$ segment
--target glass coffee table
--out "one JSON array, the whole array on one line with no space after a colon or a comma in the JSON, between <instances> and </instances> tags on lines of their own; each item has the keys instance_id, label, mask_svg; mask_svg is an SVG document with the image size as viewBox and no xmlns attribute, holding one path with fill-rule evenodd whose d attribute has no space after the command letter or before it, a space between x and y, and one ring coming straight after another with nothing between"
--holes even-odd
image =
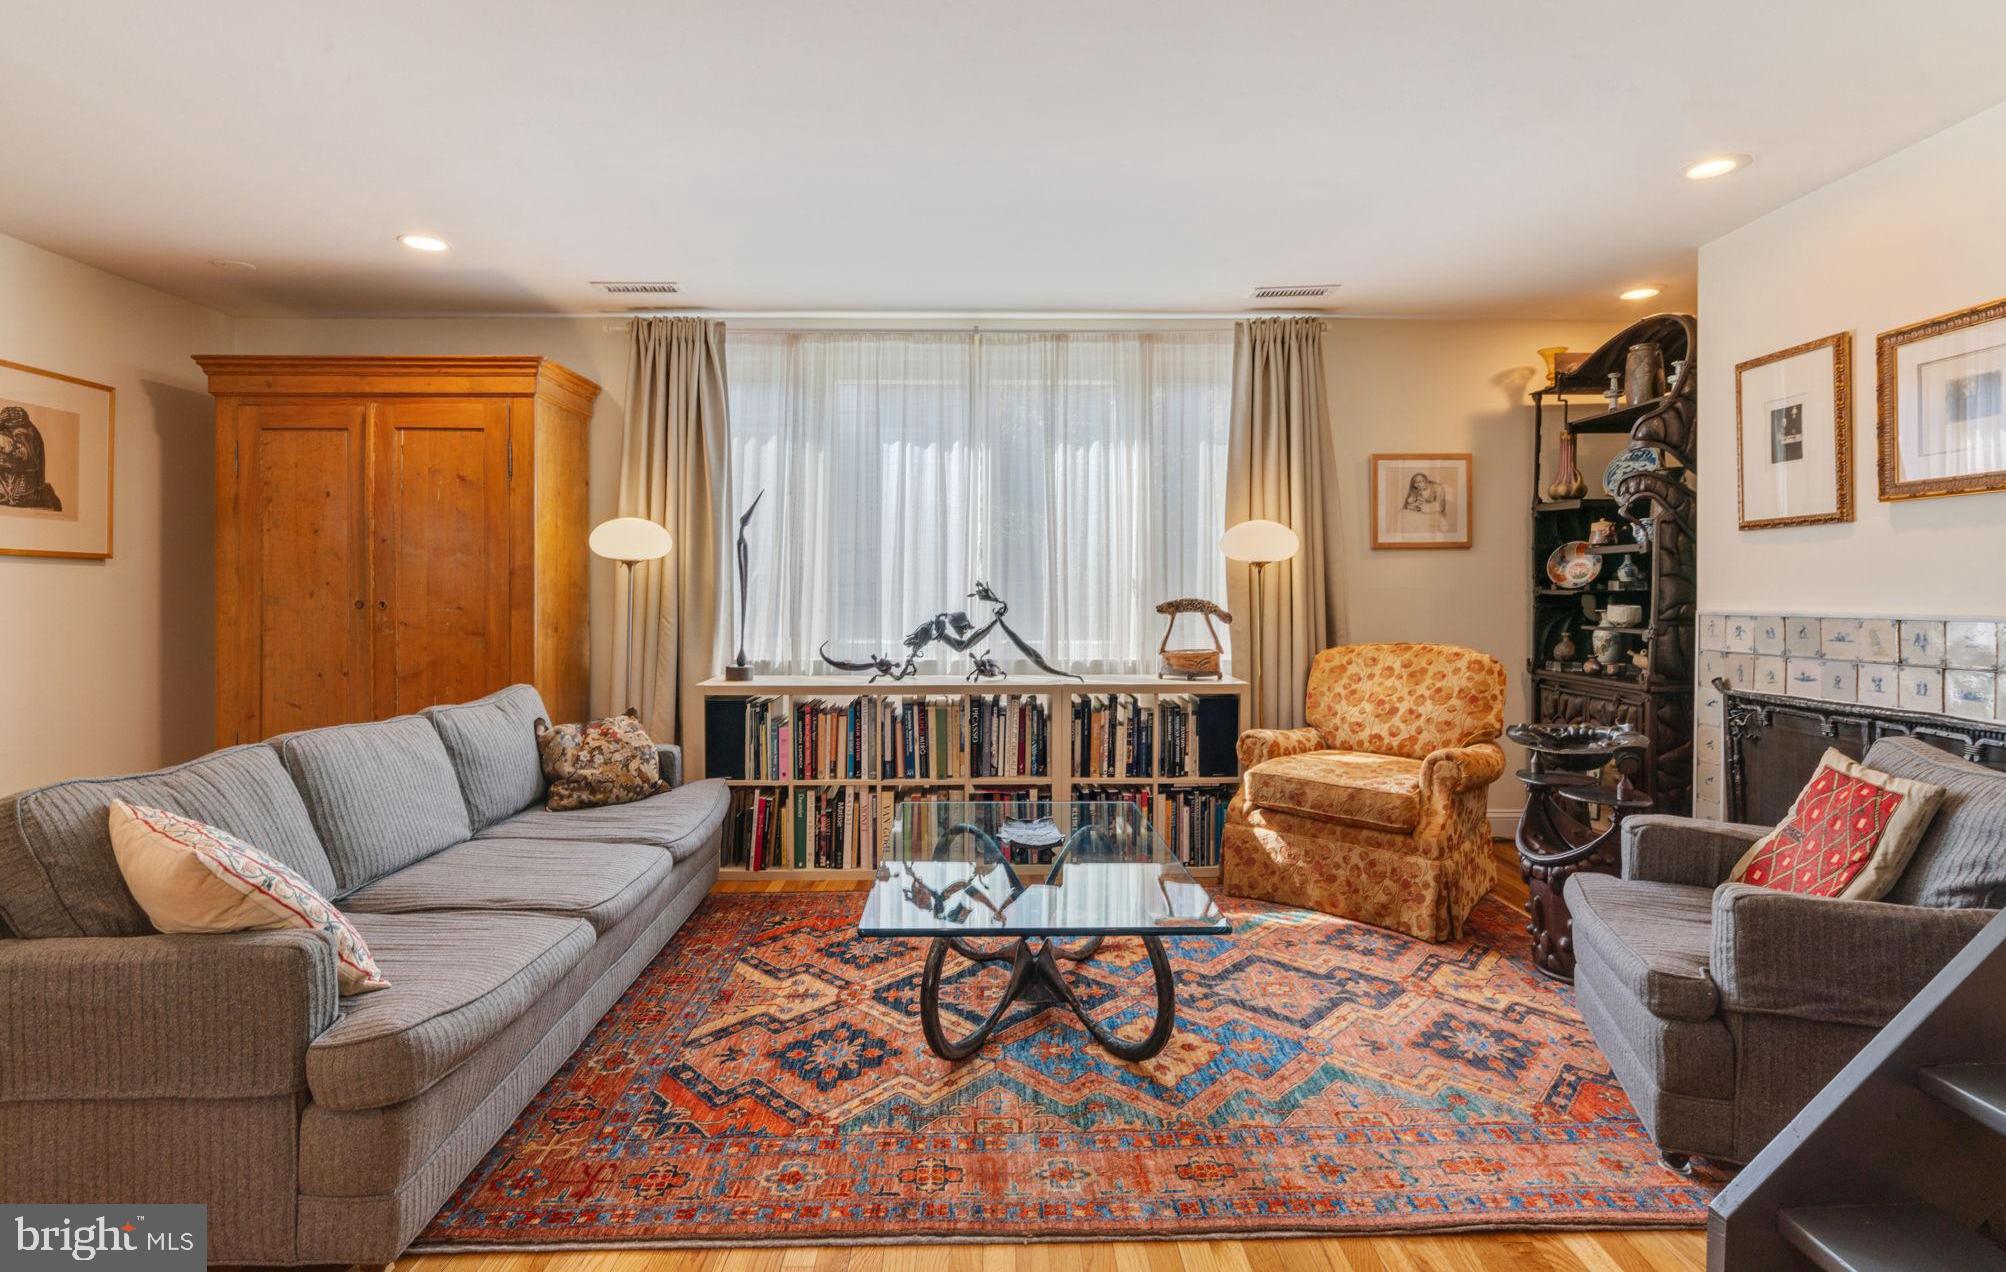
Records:
<instances>
[{"instance_id":1,"label":"glass coffee table","mask_svg":"<svg viewBox=\"0 0 2006 1272\"><path fill-rule=\"evenodd\" d=\"M1168 936L1230 934L1231 927L1208 892L1169 851L1148 819L1135 804L1113 801L1038 805L1034 817L1013 816L1003 803L911 800L897 808L887 850L858 925L862 937L931 939L918 1005L928 1047L950 1062L965 1059L982 1047L1016 1003L1036 1012L1062 1004L1071 1009L1103 1048L1126 1062L1147 1059L1164 1048L1175 1024L1172 972L1161 941ZM1094 963L1108 938L1137 937L1147 958L1147 994L1140 958L1113 956Z\"/></svg>"}]
</instances>

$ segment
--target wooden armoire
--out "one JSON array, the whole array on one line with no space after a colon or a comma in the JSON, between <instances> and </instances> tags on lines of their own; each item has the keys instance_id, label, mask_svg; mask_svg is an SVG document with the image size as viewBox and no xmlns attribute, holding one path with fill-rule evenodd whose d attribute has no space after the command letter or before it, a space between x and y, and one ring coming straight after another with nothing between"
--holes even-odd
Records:
<instances>
[{"instance_id":1,"label":"wooden armoire","mask_svg":"<svg viewBox=\"0 0 2006 1272\"><path fill-rule=\"evenodd\" d=\"M587 690L587 434L596 383L540 357L359 357L199 356L216 401L217 735L219 745L253 741L295 729L388 717L439 703L466 701L518 680L534 683L558 720L585 719Z\"/></svg>"}]
</instances>

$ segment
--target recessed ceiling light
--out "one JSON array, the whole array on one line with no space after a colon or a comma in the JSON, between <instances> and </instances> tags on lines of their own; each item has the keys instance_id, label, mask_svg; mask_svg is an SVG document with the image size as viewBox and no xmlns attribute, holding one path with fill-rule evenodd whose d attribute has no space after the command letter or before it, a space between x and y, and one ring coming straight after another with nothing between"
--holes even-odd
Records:
<instances>
[{"instance_id":1,"label":"recessed ceiling light","mask_svg":"<svg viewBox=\"0 0 2006 1272\"><path fill-rule=\"evenodd\" d=\"M1660 294L1660 288L1653 286L1640 286L1623 291L1619 294L1619 298L1626 301L1640 301L1650 299Z\"/></svg>"},{"instance_id":2,"label":"recessed ceiling light","mask_svg":"<svg viewBox=\"0 0 2006 1272\"><path fill-rule=\"evenodd\" d=\"M252 262L238 259L222 258L215 258L210 262L213 267L223 270L237 272L251 272L256 270L257 266Z\"/></svg>"},{"instance_id":3,"label":"recessed ceiling light","mask_svg":"<svg viewBox=\"0 0 2006 1272\"><path fill-rule=\"evenodd\" d=\"M411 233L398 235L398 242L410 249L426 252L443 252L448 250L448 245L444 240L430 235Z\"/></svg>"},{"instance_id":4,"label":"recessed ceiling light","mask_svg":"<svg viewBox=\"0 0 2006 1272\"><path fill-rule=\"evenodd\" d=\"M1723 176L1747 165L1751 160L1749 156L1740 154L1727 154L1710 157L1694 163L1685 170L1685 176L1690 179L1701 180Z\"/></svg>"}]
</instances>

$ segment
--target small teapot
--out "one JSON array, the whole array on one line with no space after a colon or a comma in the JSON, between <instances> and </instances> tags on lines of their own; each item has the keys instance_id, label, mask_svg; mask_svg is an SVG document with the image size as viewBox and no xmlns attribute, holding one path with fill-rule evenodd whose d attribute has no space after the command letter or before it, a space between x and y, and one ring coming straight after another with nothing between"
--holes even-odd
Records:
<instances>
[{"instance_id":1,"label":"small teapot","mask_svg":"<svg viewBox=\"0 0 2006 1272\"><path fill-rule=\"evenodd\" d=\"M1606 517L1592 522L1589 528L1589 544L1600 546L1615 543L1616 531L1615 524Z\"/></svg>"}]
</instances>

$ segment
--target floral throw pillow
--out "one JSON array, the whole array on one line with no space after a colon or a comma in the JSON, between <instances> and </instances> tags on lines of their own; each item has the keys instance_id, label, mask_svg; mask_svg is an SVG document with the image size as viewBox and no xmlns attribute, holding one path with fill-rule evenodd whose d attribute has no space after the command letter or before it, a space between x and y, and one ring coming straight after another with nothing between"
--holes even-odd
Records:
<instances>
[{"instance_id":1,"label":"floral throw pillow","mask_svg":"<svg viewBox=\"0 0 2006 1272\"><path fill-rule=\"evenodd\" d=\"M660 775L660 757L652 740L633 713L583 723L551 727L546 720L536 721L536 735L544 776L548 785L547 809L565 811L633 802L668 789Z\"/></svg>"},{"instance_id":2,"label":"floral throw pillow","mask_svg":"<svg viewBox=\"0 0 2006 1272\"><path fill-rule=\"evenodd\" d=\"M1783 822L1744 853L1729 880L1800 894L1848 900L1877 900L1889 891L1907 865L1944 796L1944 787L1892 776L1862 765L1830 748Z\"/></svg>"},{"instance_id":3,"label":"floral throw pillow","mask_svg":"<svg viewBox=\"0 0 2006 1272\"><path fill-rule=\"evenodd\" d=\"M335 948L340 993L347 995L389 987L362 937L345 916L296 872L254 847L218 828L157 808L114 801L107 815L114 856L131 892L156 929L164 933L217 933L304 928L320 932Z\"/></svg>"}]
</instances>

